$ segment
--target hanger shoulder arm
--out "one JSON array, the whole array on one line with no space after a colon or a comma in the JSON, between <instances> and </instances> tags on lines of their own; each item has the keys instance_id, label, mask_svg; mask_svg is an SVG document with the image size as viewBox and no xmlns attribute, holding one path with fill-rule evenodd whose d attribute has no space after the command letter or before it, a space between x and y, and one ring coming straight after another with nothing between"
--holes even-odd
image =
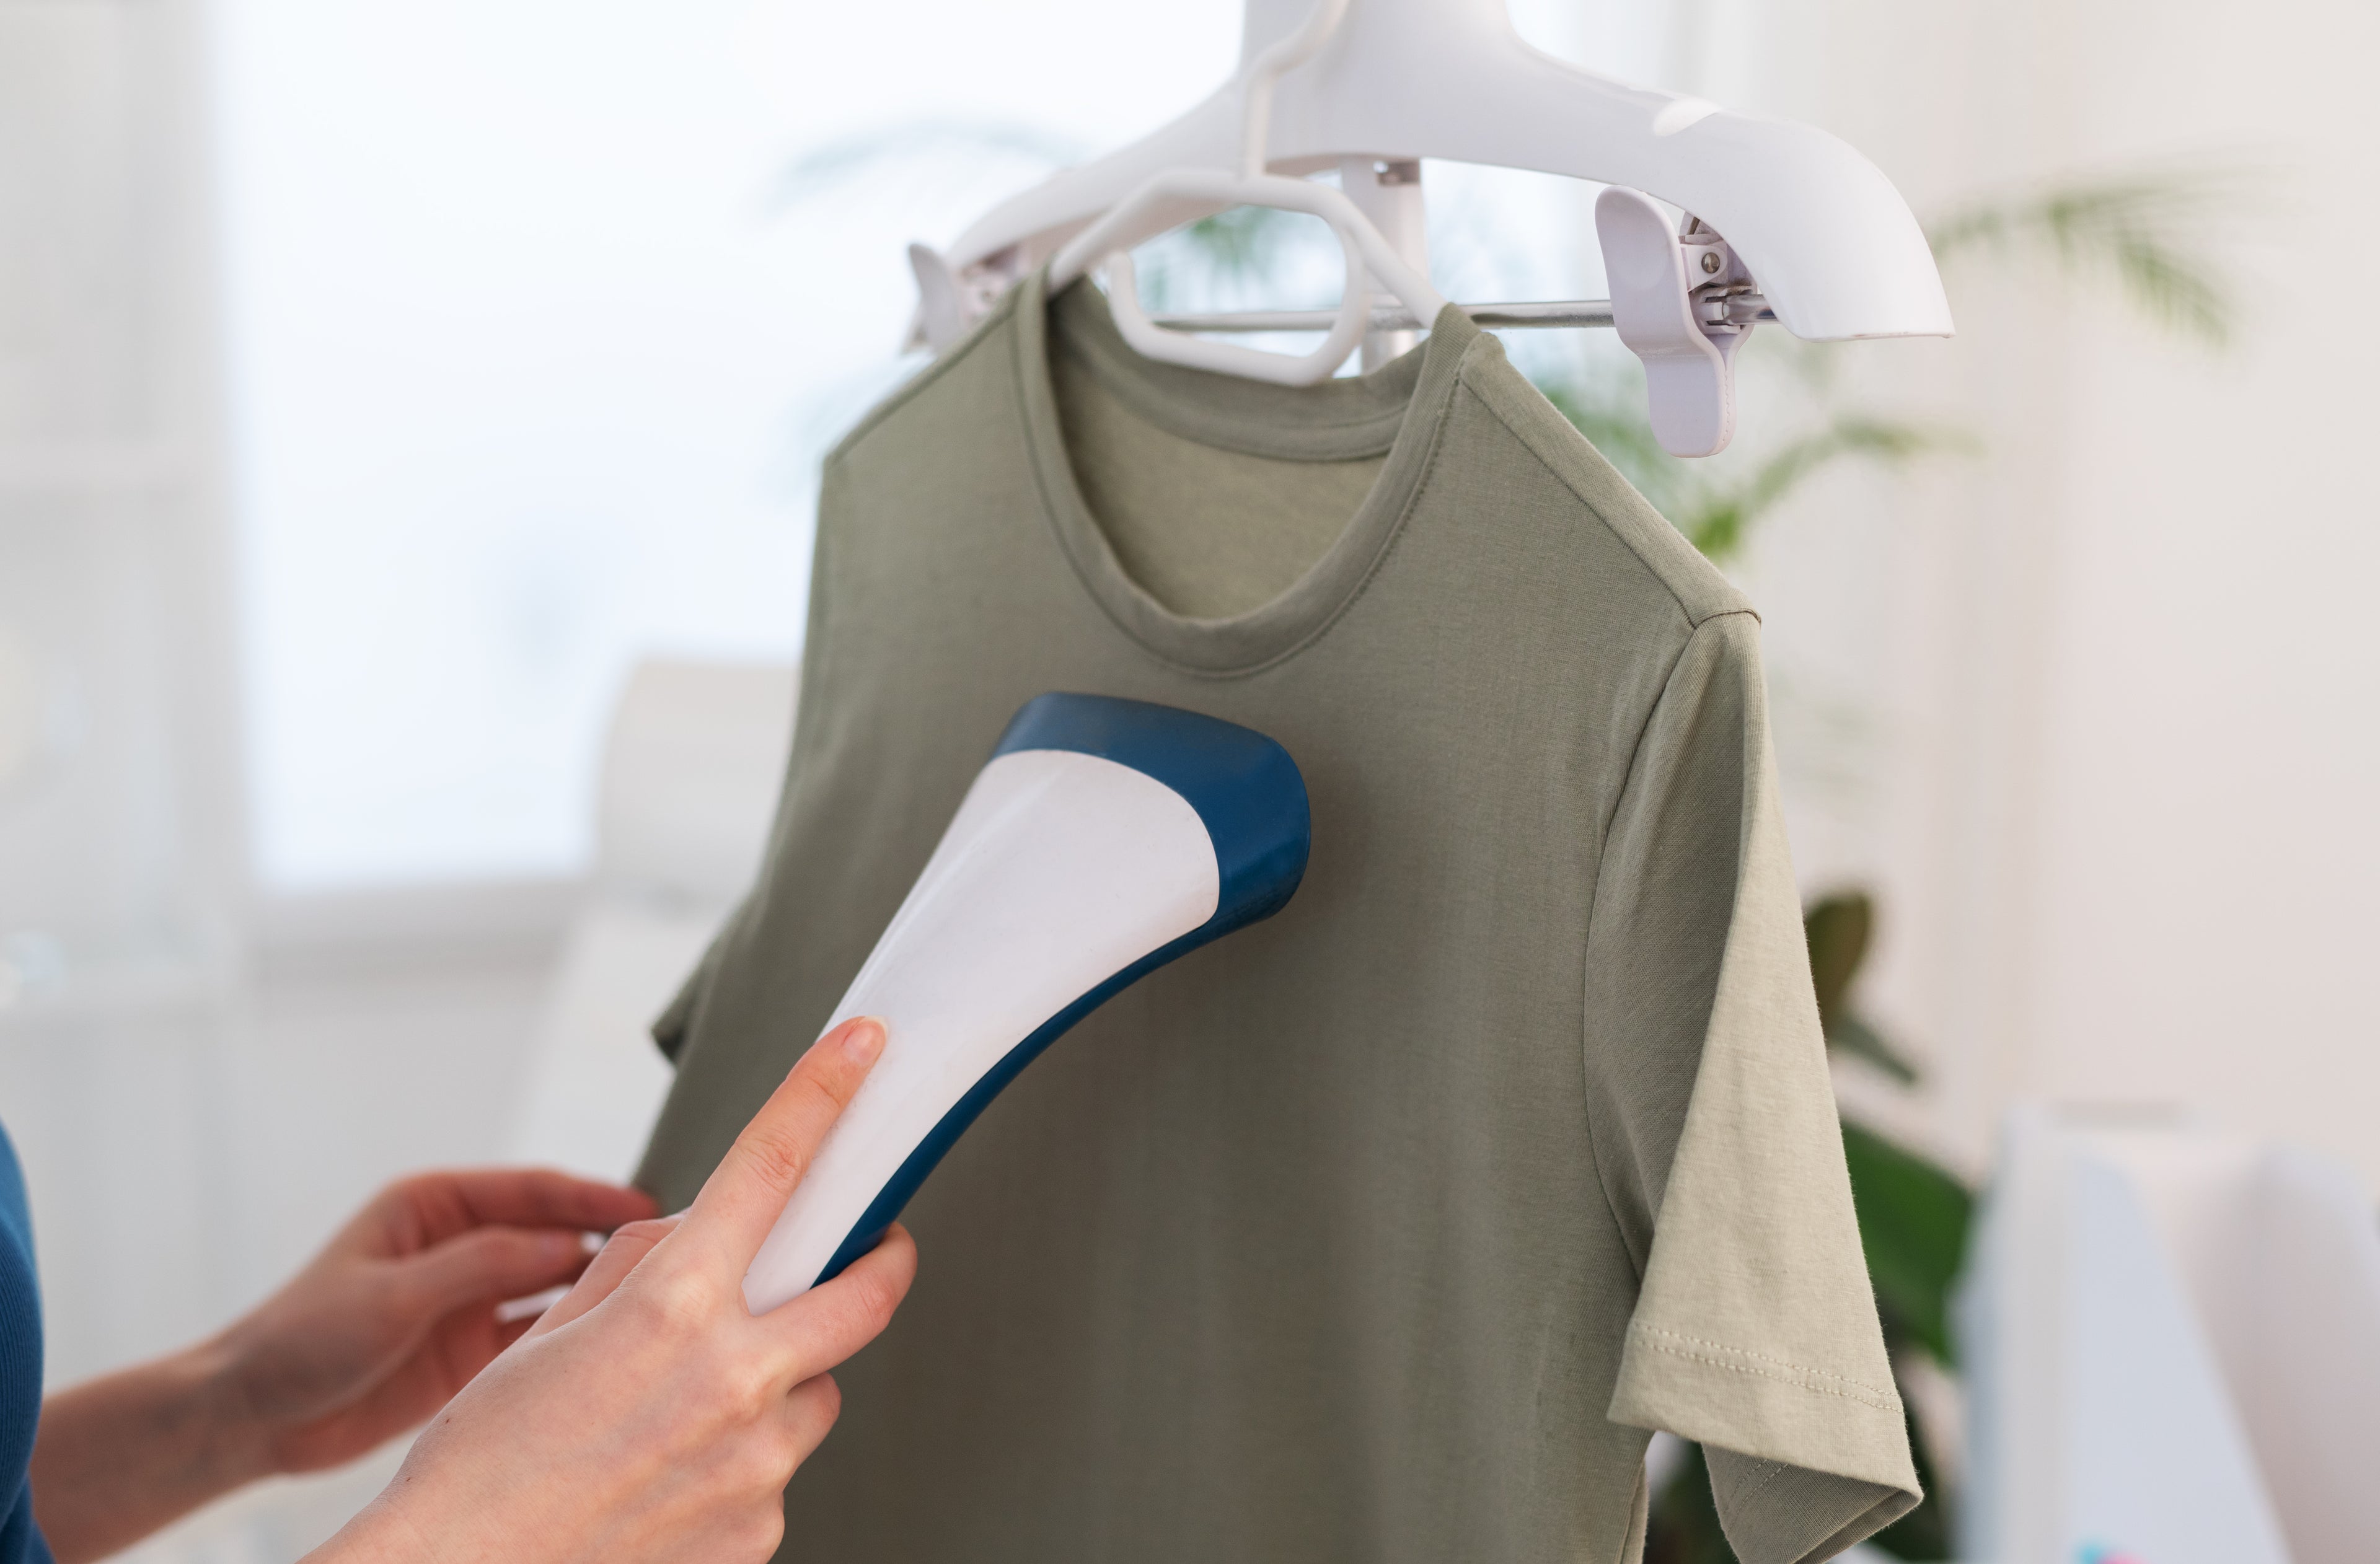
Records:
<instances>
[{"instance_id":1,"label":"hanger shoulder arm","mask_svg":"<svg viewBox=\"0 0 2380 1564\"><path fill-rule=\"evenodd\" d=\"M1706 103L1628 85L1548 57L1509 32L1415 6L1371 1L1320 56L1282 75L1274 92L1265 163L1277 172L1300 173L1333 165L1345 157L1427 158L1524 169L1642 189L1701 218L1732 245L1786 329L1807 339L1951 334L1950 311L1921 227L1889 179L1844 141L1813 127L1729 113ZM992 209L954 241L947 260L959 272L991 261L1008 275L1033 266L1161 171L1184 168L1228 170L1236 167L1243 98L1235 80L1160 130L1120 151L1059 175Z\"/></svg>"},{"instance_id":2,"label":"hanger shoulder arm","mask_svg":"<svg viewBox=\"0 0 2380 1564\"><path fill-rule=\"evenodd\" d=\"M1184 115L1136 142L1074 168L1065 169L999 204L971 224L950 246L946 258L960 272L1014 250L1020 252L1010 270L1020 273L1038 264L1072 236L1160 172L1184 167L1232 168L1235 159L1239 124L1239 92L1235 84L1228 84Z\"/></svg>"}]
</instances>

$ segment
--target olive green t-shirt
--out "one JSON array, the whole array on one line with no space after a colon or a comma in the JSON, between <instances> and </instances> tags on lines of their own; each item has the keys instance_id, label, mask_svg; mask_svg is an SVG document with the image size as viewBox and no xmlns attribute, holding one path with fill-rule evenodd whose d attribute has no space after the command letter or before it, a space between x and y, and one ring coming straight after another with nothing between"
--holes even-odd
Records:
<instances>
[{"instance_id":1,"label":"olive green t-shirt","mask_svg":"<svg viewBox=\"0 0 2380 1564\"><path fill-rule=\"evenodd\" d=\"M1642 1549L1647 1429L1704 1441L1722 1522L1747 1564L1826 1558L1912 1505L1917 1488L1857 1236L1778 804L1753 611L1457 311L1442 315L1423 347L1373 375L1291 389L1153 363L1125 347L1087 285L1048 301L1037 278L850 435L826 461L797 736L764 871L656 1033L680 1067L639 1175L667 1206L682 1206L831 1012L1017 707L1048 690L1161 701L1257 728L1290 750L1312 798L1312 859L1285 911L1148 976L1075 1027L989 1108L909 1206L921 1275L890 1330L842 1370L842 1423L788 1488L786 1558L982 1564L1633 1560Z\"/></svg>"}]
</instances>

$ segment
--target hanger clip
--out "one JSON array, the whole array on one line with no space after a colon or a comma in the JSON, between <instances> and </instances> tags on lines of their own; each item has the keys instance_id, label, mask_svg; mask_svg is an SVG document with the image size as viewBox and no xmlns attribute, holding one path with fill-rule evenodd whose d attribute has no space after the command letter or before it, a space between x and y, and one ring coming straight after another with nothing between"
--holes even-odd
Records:
<instances>
[{"instance_id":1,"label":"hanger clip","mask_svg":"<svg viewBox=\"0 0 2380 1564\"><path fill-rule=\"evenodd\" d=\"M906 252L918 291L918 300L903 344L904 352L928 347L938 357L965 337L1023 271L1015 247L1000 251L962 271L955 271L942 255L925 243L913 243Z\"/></svg>"},{"instance_id":2,"label":"hanger clip","mask_svg":"<svg viewBox=\"0 0 2380 1564\"><path fill-rule=\"evenodd\" d=\"M1676 230L1659 205L1639 190L1613 185L1603 191L1596 205L1597 233L1608 275L1614 324L1622 341L1645 364L1651 426L1662 448L1678 456L1705 456L1723 450L1731 437L1734 419L1733 357L1752 330L1729 306L1735 295L1749 295L1755 284L1734 251L1718 234L1690 213Z\"/></svg>"}]
</instances>

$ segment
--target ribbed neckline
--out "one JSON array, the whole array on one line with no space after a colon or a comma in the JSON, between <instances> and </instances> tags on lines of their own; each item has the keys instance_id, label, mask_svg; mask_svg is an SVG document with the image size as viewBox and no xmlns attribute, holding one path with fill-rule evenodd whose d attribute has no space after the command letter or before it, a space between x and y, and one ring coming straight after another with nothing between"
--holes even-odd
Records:
<instances>
[{"instance_id":1,"label":"ribbed neckline","mask_svg":"<svg viewBox=\"0 0 2380 1564\"><path fill-rule=\"evenodd\" d=\"M1309 387L1288 387L1158 362L1138 354L1117 333L1101 295L1085 280L1049 298L1042 272L1022 281L1012 297L1021 396L1033 463L1050 523L1085 588L1123 632L1160 659L1191 671L1223 675L1251 672L1293 653L1318 635L1354 599L1389 550L1420 486L1464 358L1486 337L1466 316L1451 307L1438 318L1425 345L1378 371ZM1373 487L1325 553L1281 595L1245 613L1209 620L1181 615L1162 605L1127 574L1080 491L1059 418L1049 355L1066 350L1133 412L1167 430L1219 448L1278 459L1328 461L1387 455Z\"/></svg>"}]
</instances>

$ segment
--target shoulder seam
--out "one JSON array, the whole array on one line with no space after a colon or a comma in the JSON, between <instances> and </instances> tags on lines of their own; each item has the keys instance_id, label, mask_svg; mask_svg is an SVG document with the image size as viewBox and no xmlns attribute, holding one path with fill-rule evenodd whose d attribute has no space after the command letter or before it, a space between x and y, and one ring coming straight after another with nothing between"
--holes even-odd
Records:
<instances>
[{"instance_id":1,"label":"shoulder seam","mask_svg":"<svg viewBox=\"0 0 2380 1564\"><path fill-rule=\"evenodd\" d=\"M1614 795L1609 809L1598 825L1598 866L1596 890L1599 890L1603 850L1608 848L1610 830L1638 773L1645 742L1654 719L1669 697L1680 665L1706 627L1730 618L1746 618L1758 624L1758 615L1751 608L1742 606L1715 610L1698 622L1689 621L1691 628L1673 651L1654 698L1645 706L1632 744L1628 763L1621 772L1621 785ZM1586 936L1592 939L1595 896L1591 889Z\"/></svg>"}]
</instances>

